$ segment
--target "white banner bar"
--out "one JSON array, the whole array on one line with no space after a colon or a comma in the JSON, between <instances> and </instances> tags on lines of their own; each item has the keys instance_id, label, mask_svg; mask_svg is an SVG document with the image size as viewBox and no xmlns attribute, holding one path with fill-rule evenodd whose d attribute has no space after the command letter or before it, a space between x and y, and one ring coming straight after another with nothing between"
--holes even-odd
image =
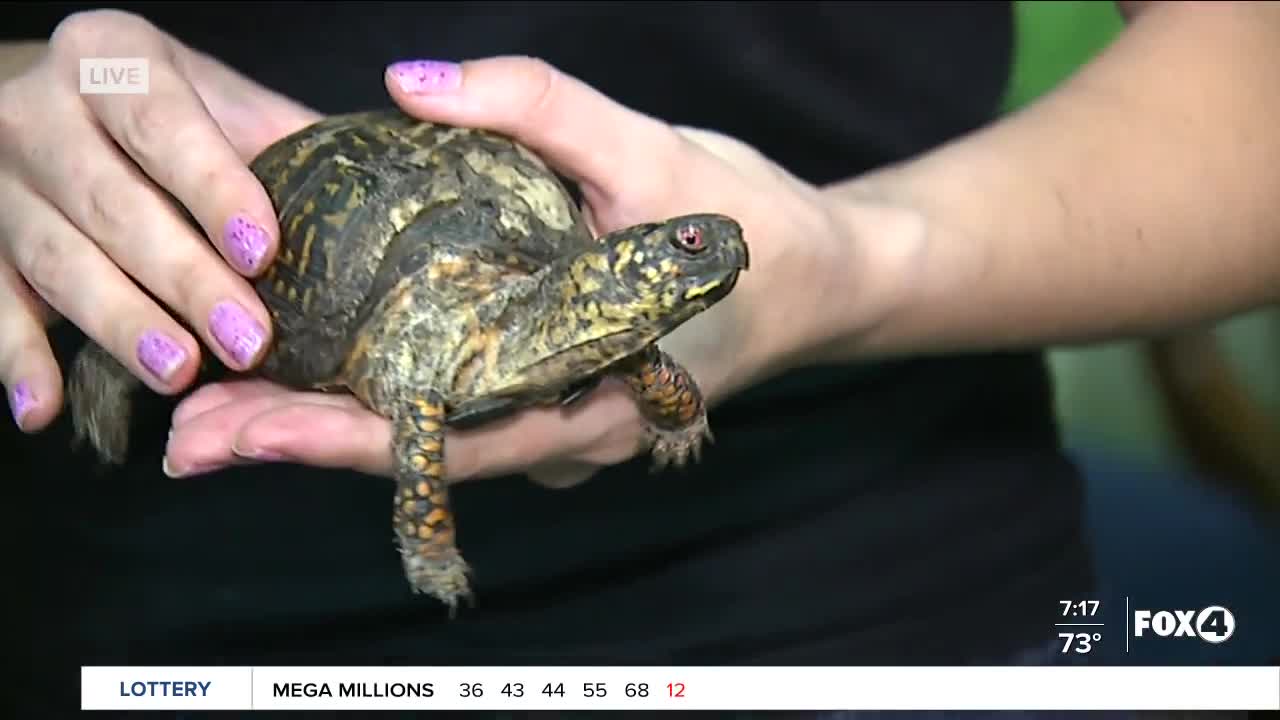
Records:
<instances>
[{"instance_id":1,"label":"white banner bar","mask_svg":"<svg viewBox=\"0 0 1280 720\"><path fill-rule=\"evenodd\" d=\"M529 710L550 709L573 710L864 710L1280 710L1280 667L250 667L83 667L82 672L82 709L221 710Z\"/></svg>"}]
</instances>

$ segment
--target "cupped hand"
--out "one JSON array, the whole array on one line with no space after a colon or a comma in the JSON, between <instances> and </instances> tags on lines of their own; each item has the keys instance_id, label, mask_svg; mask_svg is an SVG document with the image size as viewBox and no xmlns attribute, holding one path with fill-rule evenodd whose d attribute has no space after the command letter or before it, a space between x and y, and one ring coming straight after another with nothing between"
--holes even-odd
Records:
<instances>
[{"instance_id":1,"label":"cupped hand","mask_svg":"<svg viewBox=\"0 0 1280 720\"><path fill-rule=\"evenodd\" d=\"M270 335L269 316L247 282L273 258L279 235L272 204L245 162L271 141L316 119L317 114L250 82L215 61L189 49L138 16L116 11L93 11L70 16L57 27L46 47L21 73L0 82L0 375L18 426L29 432L45 428L63 405L62 378L46 335L47 325L64 318L105 348L155 392L171 394L185 389L195 377L203 345L234 369L251 368ZM80 58L143 57L149 61L149 91L145 94L80 94Z\"/></svg>"},{"instance_id":2,"label":"cupped hand","mask_svg":"<svg viewBox=\"0 0 1280 720\"><path fill-rule=\"evenodd\" d=\"M795 178L745 144L713 132L671 126L625 107L541 61L518 57L500 57L453 65L425 62L400 63L389 68L385 79L391 96L407 113L427 120L495 130L515 137L581 186L589 222L597 233L692 212L718 212L739 220L751 249L753 263L728 298L684 325L660 344L694 375L711 406L746 385L786 367L814 336L812 324L821 314L817 278L845 259L830 213L817 189ZM390 425L348 397L295 392L257 379L208 385L185 399L176 411L166 459L172 475L192 474L239 462L280 460L391 475ZM521 472L543 485L563 487L583 481L603 466L624 461L643 449L643 420L633 400L619 383L606 383L573 407L534 408L482 428L449 433L445 461L449 482Z\"/></svg>"}]
</instances>

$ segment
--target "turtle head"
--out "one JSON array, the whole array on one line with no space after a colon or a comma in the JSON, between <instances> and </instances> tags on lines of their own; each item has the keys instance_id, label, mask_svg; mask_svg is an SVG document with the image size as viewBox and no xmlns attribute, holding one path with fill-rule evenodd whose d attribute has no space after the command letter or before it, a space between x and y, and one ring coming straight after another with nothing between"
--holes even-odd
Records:
<instances>
[{"instance_id":1,"label":"turtle head","mask_svg":"<svg viewBox=\"0 0 1280 720\"><path fill-rule=\"evenodd\" d=\"M544 311L537 313L541 327L536 336L548 339L541 350L575 360L596 369L642 349L730 294L741 272L748 268L748 251L740 224L729 217L715 214L694 214L620 229L602 237L591 247L569 258L547 277Z\"/></svg>"},{"instance_id":2,"label":"turtle head","mask_svg":"<svg viewBox=\"0 0 1280 720\"><path fill-rule=\"evenodd\" d=\"M727 296L748 264L748 251L740 225L728 216L693 213L662 222L637 225L611 232L577 253L565 257L548 267L538 282L539 305L526 313L537 321L527 325L527 331L508 335L518 346L500 356L512 366L505 374L519 380L518 385L547 387L590 376L625 357L635 354Z\"/></svg>"},{"instance_id":3,"label":"turtle head","mask_svg":"<svg viewBox=\"0 0 1280 720\"><path fill-rule=\"evenodd\" d=\"M731 218L716 214L695 214L676 217L663 222L637 225L610 233L601 239L601 254L606 258L608 279L595 299L610 316L625 320L636 328L644 327L664 334L727 296L736 284L739 274L748 268L749 257L741 226Z\"/></svg>"}]
</instances>

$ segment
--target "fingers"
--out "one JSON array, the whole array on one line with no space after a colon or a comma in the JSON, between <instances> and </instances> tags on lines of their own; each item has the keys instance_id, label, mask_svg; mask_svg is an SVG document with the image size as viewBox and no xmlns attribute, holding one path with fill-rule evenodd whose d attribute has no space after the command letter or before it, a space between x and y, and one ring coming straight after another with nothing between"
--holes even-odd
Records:
<instances>
[{"instance_id":1,"label":"fingers","mask_svg":"<svg viewBox=\"0 0 1280 720\"><path fill-rule=\"evenodd\" d=\"M392 433L390 423L354 403L341 407L328 403L316 404L320 397L298 395L291 402L253 417L237 434L234 443L237 454L267 459L290 460L316 467L350 469L371 475L390 476L393 469L390 452Z\"/></svg>"},{"instance_id":2,"label":"fingers","mask_svg":"<svg viewBox=\"0 0 1280 720\"><path fill-rule=\"evenodd\" d=\"M523 57L498 57L455 65L430 61L408 61L390 65L384 79L394 100L408 113L427 120L495 130L516 138L584 186L606 196L615 195L626 182L628 192L644 191L644 183L659 184L662 178L637 177L636 168L652 167L654 154L677 148L682 140L666 124L622 106L595 89L540 60Z\"/></svg>"},{"instance_id":3,"label":"fingers","mask_svg":"<svg viewBox=\"0 0 1280 720\"><path fill-rule=\"evenodd\" d=\"M390 476L395 468L391 452L392 433L390 421L370 412L349 395L333 395L292 391L265 383L221 383L202 388L175 409L173 428L166 451L165 471L172 477L190 476L245 461L281 461L316 467L351 469L373 475ZM531 438L527 427L495 436L490 432L449 434L446 440L446 474L451 480L518 472L533 446L545 443Z\"/></svg>"},{"instance_id":4,"label":"fingers","mask_svg":"<svg viewBox=\"0 0 1280 720\"><path fill-rule=\"evenodd\" d=\"M129 278L79 231L47 204L13 180L0 180L0 196L5 200L4 213L0 213L0 262L7 263L46 303L114 355L150 387L159 393L172 393L192 381L198 365L199 349L193 338L160 307L139 291ZM0 313L25 336L26 320L8 318L18 313Z\"/></svg>"},{"instance_id":5,"label":"fingers","mask_svg":"<svg viewBox=\"0 0 1280 720\"><path fill-rule=\"evenodd\" d=\"M276 230L273 210L266 194L222 132L179 65L188 65L189 50L140 16L113 10L78 12L61 21L50 39L50 62L56 77L67 85L61 96L89 112L67 112L66 129L78 134L52 133L42 126L43 136L82 137L82 143L98 142L105 148L117 144L142 170L132 173L136 182L147 176L173 195L194 217L232 265L248 276L257 273L274 253ZM125 54L148 60L148 91L143 94L76 94L82 57L117 57ZM52 102L47 79L30 91L38 95L36 106ZM179 220L175 213L165 213L163 225L171 233ZM152 212L157 201L168 199L156 191L156 197L137 210ZM45 155L64 155L78 149L60 147L45 149ZM81 165L88 166L106 159L95 153L85 157ZM48 197L52 186L39 182L37 189ZM106 133L87 131L99 125ZM127 193L110 199L130 199ZM81 225L92 238L97 234Z\"/></svg>"},{"instance_id":6,"label":"fingers","mask_svg":"<svg viewBox=\"0 0 1280 720\"><path fill-rule=\"evenodd\" d=\"M186 424L190 419L221 406L265 397L283 395L290 391L284 387L261 379L249 379L230 382L217 382L202 386L182 400L175 409L171 419L171 425L176 427Z\"/></svg>"},{"instance_id":7,"label":"fingers","mask_svg":"<svg viewBox=\"0 0 1280 720\"><path fill-rule=\"evenodd\" d=\"M14 271L5 262L0 262L0 383L4 386L14 420L23 431L32 432L43 429L53 420L62 402L61 375L30 291Z\"/></svg>"},{"instance_id":8,"label":"fingers","mask_svg":"<svg viewBox=\"0 0 1280 720\"><path fill-rule=\"evenodd\" d=\"M136 281L133 300L99 308L115 320L130 307L139 307L146 293L176 314L229 367L244 370L256 364L270 339L269 315L242 276L259 272L274 255L277 231L270 200L207 111L198 95L174 63L184 49L140 17L116 11L92 11L69 16L52 34L47 57L27 75L5 84L5 120L0 127L5 166L89 241L64 248L64 256L93 255L84 251L95 245L131 282L122 286L116 274L79 276L87 295L110 294ZM147 94L78 94L79 58L123 56L148 58L150 87ZM179 358L173 344L186 344L182 333L164 333L170 342L151 342L152 354L166 354L166 385L182 375L195 354ZM107 347L123 362L134 349L118 338ZM41 256L29 247L14 252ZM189 209L194 226L177 206ZM112 288L88 287L108 283Z\"/></svg>"},{"instance_id":9,"label":"fingers","mask_svg":"<svg viewBox=\"0 0 1280 720\"><path fill-rule=\"evenodd\" d=\"M149 178L172 194L194 217L228 263L244 275L255 276L275 254L278 230L273 209L267 194L223 134L190 84L168 63L155 63L150 72L150 87L147 95L85 95L85 102L105 130ZM180 231L166 222L163 231Z\"/></svg>"},{"instance_id":10,"label":"fingers","mask_svg":"<svg viewBox=\"0 0 1280 720\"><path fill-rule=\"evenodd\" d=\"M570 407L550 406L529 408L479 428L447 434L445 452L446 468L450 479L478 479L526 472L542 485L568 486L585 479L584 466L611 465L631 457L637 449L636 439L641 436L636 406L626 390L616 382L606 381L588 397Z\"/></svg>"},{"instance_id":11,"label":"fingers","mask_svg":"<svg viewBox=\"0 0 1280 720\"><path fill-rule=\"evenodd\" d=\"M259 379L207 385L184 400L174 412L172 431L166 453L165 471L173 477L190 476L247 461L282 461L317 467L351 469L371 475L390 476L394 468L391 422L369 411L350 395L297 392ZM640 427L631 421L635 408L621 388L605 389L577 408L533 408L475 430L447 432L445 446L446 477L452 482L526 472L539 484L561 488L584 481L600 466L620 462L635 454Z\"/></svg>"},{"instance_id":12,"label":"fingers","mask_svg":"<svg viewBox=\"0 0 1280 720\"><path fill-rule=\"evenodd\" d=\"M250 379L208 384L202 387L178 404L170 421L174 430L186 429L206 420L206 416L214 416L214 424L227 432L228 448L236 432L254 416L304 398L312 404L344 408L352 407L356 401L348 395L301 392L261 379Z\"/></svg>"},{"instance_id":13,"label":"fingers","mask_svg":"<svg viewBox=\"0 0 1280 720\"><path fill-rule=\"evenodd\" d=\"M172 432L166 452L166 472L175 477L192 475L249 460L288 461L319 467L347 468L375 475L390 475L390 424L385 420L367 411L351 396L296 392L261 380L206 385L175 409Z\"/></svg>"},{"instance_id":14,"label":"fingers","mask_svg":"<svg viewBox=\"0 0 1280 720\"><path fill-rule=\"evenodd\" d=\"M134 279L168 308L172 308L226 366L238 369L252 368L269 340L269 316L248 284L223 262L200 235L182 217L166 196L80 114L59 115L53 132L40 133L25 150L28 156L19 166L30 185L73 223L84 246L66 247L64 255L85 255L95 268L108 258L113 267L75 278L85 297L105 292L118 300L117 304L97 307L97 312L126 325L125 307L141 307L145 297L128 278ZM257 251L240 252L256 244L258 233L233 218L225 247L230 255L256 256ZM204 179L225 189L206 188L209 198L226 206L240 195L258 192L256 183L215 181ZM171 161L177 167L199 168L201 151L175 148ZM174 320L151 319L150 324L178 343L185 344ZM120 339L106 347L121 360L134 347ZM225 212L204 202L206 218ZM126 301L121 297L126 286L135 297ZM106 254L84 252L95 244ZM114 100L150 96L112 96ZM161 382L170 383L175 379L161 375ZM99 282L112 287L97 289ZM40 145L57 142L57 147Z\"/></svg>"}]
</instances>

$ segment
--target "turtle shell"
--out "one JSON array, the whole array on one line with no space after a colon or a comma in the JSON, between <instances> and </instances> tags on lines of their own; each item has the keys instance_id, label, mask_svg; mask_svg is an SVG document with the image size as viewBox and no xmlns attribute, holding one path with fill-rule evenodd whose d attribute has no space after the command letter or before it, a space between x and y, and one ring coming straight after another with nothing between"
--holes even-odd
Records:
<instances>
[{"instance_id":1,"label":"turtle shell","mask_svg":"<svg viewBox=\"0 0 1280 720\"><path fill-rule=\"evenodd\" d=\"M275 330L274 345L262 368L264 375L293 386L324 387L335 382L345 359L360 339L362 322L400 278L463 254L479 260L469 265L485 269L450 284L450 301L465 302L471 297L490 293L506 279L527 275L566 253L575 253L596 243L567 184L530 151L506 137L488 132L419 121L395 109L330 116L269 146L250 165L266 189L279 217L280 245L275 261L257 281L257 289L272 317Z\"/></svg>"}]
</instances>

